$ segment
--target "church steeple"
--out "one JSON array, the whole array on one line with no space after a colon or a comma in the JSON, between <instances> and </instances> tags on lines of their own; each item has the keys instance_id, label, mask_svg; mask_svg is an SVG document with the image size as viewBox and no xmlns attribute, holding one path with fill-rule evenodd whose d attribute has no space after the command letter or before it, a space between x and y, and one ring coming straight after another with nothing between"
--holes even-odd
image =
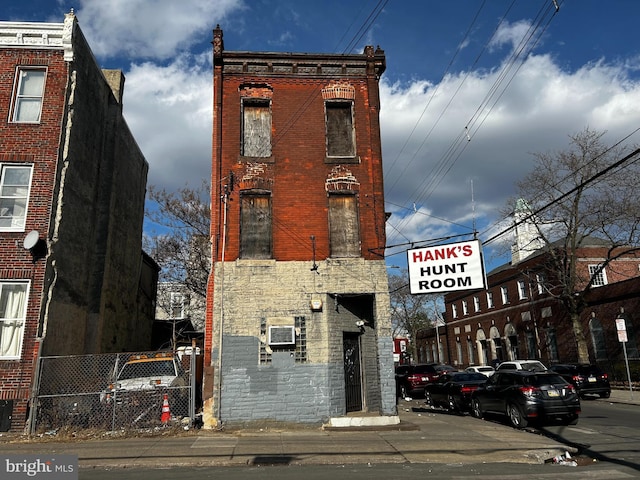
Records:
<instances>
[{"instance_id":1,"label":"church steeple","mask_svg":"<svg viewBox=\"0 0 640 480\"><path fill-rule=\"evenodd\" d=\"M514 227L514 241L511 248L512 258L512 265L519 263L533 254L544 246L544 242L539 233L538 226L535 221L535 218L531 217L532 212L530 207L526 200L521 198L516 201L515 209L513 213Z\"/></svg>"}]
</instances>

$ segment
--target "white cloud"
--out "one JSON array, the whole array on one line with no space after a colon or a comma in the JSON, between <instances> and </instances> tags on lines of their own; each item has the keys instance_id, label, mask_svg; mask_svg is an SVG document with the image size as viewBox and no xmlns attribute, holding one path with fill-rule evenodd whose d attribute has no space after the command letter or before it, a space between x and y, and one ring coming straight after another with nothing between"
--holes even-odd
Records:
<instances>
[{"instance_id":1,"label":"white cloud","mask_svg":"<svg viewBox=\"0 0 640 480\"><path fill-rule=\"evenodd\" d=\"M211 41L211 29L227 15L243 6L242 0L102 0L81 0L81 7L76 13L83 31L87 37L93 51L99 57L107 58L121 55L133 58L167 59L194 44Z\"/></svg>"},{"instance_id":2,"label":"white cloud","mask_svg":"<svg viewBox=\"0 0 640 480\"><path fill-rule=\"evenodd\" d=\"M126 75L124 98L124 115L150 166L148 183L170 190L189 185L193 187L199 186L202 178L210 180L211 162L212 101L212 68L210 62L190 56L184 56L165 67L151 63L135 64Z\"/></svg>"},{"instance_id":3,"label":"white cloud","mask_svg":"<svg viewBox=\"0 0 640 480\"><path fill-rule=\"evenodd\" d=\"M400 231L388 228L389 243L426 240L468 230L476 223L480 231L493 228L498 219L497 211L514 192L514 183L525 175L533 165L531 153L566 149L569 135L588 127L609 132L607 137L612 143L632 132L640 122L640 83L634 78L640 63L637 56L615 63L604 58L568 72L552 55L529 55L515 72L498 83L507 60L531 24L526 21L503 24L491 41L494 68L449 73L438 85L417 76L407 64L394 68L414 80L407 83L390 83L391 71L381 78L381 117L387 208L394 213L390 222ZM234 25L230 32L253 42L249 20L236 12L259 12L261 4L236 0L187 0L177 3L171 0L98 1L82 0L77 16L93 50L99 58L114 59L124 57L135 59L126 75L123 112L150 165L149 183L171 190L186 185L198 186L202 178L210 178L212 104L211 29L224 20ZM292 43L302 32L294 28L309 18L290 8L285 28L269 30L263 45ZM471 181L475 199L472 212Z\"/></svg>"},{"instance_id":4,"label":"white cloud","mask_svg":"<svg viewBox=\"0 0 640 480\"><path fill-rule=\"evenodd\" d=\"M612 143L634 131L640 123L640 82L631 79L625 66L609 64L603 61L586 65L574 72L563 71L549 55L529 56L509 85L505 85L494 102L485 103L487 94L495 85L500 72L471 72L461 86L467 72L447 77L438 86L419 80L407 85L381 83L381 116L386 198L395 212L390 221L395 228L388 228L389 244L402 243L407 238L416 241L437 238L444 234L465 231L458 225L471 226L476 220L481 230L500 220L497 212L514 193L514 184L530 171L533 159L531 153L563 150L568 146L568 136L589 127L608 132L606 138ZM473 118L477 118L471 142L461 141L465 125ZM476 210L472 214L471 179L473 183ZM436 218L420 215L421 210ZM411 211L415 202L419 213ZM485 110L478 112L479 105L485 105ZM449 226L437 219L449 220Z\"/></svg>"},{"instance_id":5,"label":"white cloud","mask_svg":"<svg viewBox=\"0 0 640 480\"><path fill-rule=\"evenodd\" d=\"M533 34L531 30L532 26L529 21L522 20L513 23L505 22L501 23L499 27L496 31L489 44L489 49L497 49L508 44L513 50L517 50L522 43L523 39L526 39Z\"/></svg>"}]
</instances>

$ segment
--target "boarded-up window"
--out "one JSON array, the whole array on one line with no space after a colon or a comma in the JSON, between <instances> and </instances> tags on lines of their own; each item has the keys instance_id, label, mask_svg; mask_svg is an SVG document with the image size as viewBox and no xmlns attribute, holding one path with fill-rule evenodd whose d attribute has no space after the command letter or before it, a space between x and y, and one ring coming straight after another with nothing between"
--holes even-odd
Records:
<instances>
[{"instance_id":1,"label":"boarded-up window","mask_svg":"<svg viewBox=\"0 0 640 480\"><path fill-rule=\"evenodd\" d=\"M242 155L250 157L271 157L271 114L269 100L244 99L243 104L243 122Z\"/></svg>"},{"instance_id":2,"label":"boarded-up window","mask_svg":"<svg viewBox=\"0 0 640 480\"><path fill-rule=\"evenodd\" d=\"M271 203L269 194L243 194L241 197L241 216L240 233L241 237L240 246L240 257L246 259L266 259L271 258L272 240Z\"/></svg>"},{"instance_id":3,"label":"boarded-up window","mask_svg":"<svg viewBox=\"0 0 640 480\"><path fill-rule=\"evenodd\" d=\"M356 199L356 195L349 195L333 194L329 196L329 220L331 257L360 257L360 239L358 215Z\"/></svg>"},{"instance_id":4,"label":"boarded-up window","mask_svg":"<svg viewBox=\"0 0 640 480\"><path fill-rule=\"evenodd\" d=\"M327 156L332 157L351 157L355 156L355 147L353 123L352 106L352 102L326 102L326 118L327 140Z\"/></svg>"}]
</instances>

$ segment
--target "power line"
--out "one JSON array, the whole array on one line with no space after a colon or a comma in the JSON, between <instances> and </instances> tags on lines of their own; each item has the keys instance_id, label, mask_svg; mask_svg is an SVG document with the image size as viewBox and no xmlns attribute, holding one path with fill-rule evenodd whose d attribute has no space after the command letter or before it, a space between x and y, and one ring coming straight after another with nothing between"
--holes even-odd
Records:
<instances>
[{"instance_id":1,"label":"power line","mask_svg":"<svg viewBox=\"0 0 640 480\"><path fill-rule=\"evenodd\" d=\"M494 235L485 241L484 244L488 244L495 240L515 227L536 216L540 213L574 193L590 184L611 171L619 167L630 160L636 155L640 154L640 147L621 159L582 182L550 202L536 210L508 228Z\"/></svg>"},{"instance_id":2,"label":"power line","mask_svg":"<svg viewBox=\"0 0 640 480\"><path fill-rule=\"evenodd\" d=\"M458 44L456 51L449 62L439 81L427 102L419 117L394 160L387 170L392 172L396 164L416 131L432 101L438 92L440 87L453 65L455 60L465 44L478 18L486 3L486 0L480 6L462 39ZM402 177L417 155L417 151L403 168L393 184L388 188L392 190ZM424 140L423 144L433 131L439 122L444 112L455 96L455 93L449 103L441 113L437 120L432 126ZM418 152L421 149L422 145L418 148Z\"/></svg>"},{"instance_id":3,"label":"power line","mask_svg":"<svg viewBox=\"0 0 640 480\"><path fill-rule=\"evenodd\" d=\"M549 189L560 190L560 185L562 184L573 175L583 169L589 166L613 150L621 145L621 144L640 131L640 127L637 128L597 155L574 172L569 172L568 174L549 186ZM482 233L483 234L490 230L506 219L507 218L502 218L485 229ZM510 229L507 229L494 237L498 237L507 232ZM527 199L530 201L536 202L537 198ZM520 223L512 225L512 228L520 224ZM530 217L525 218L527 221ZM542 208L548 208L547 206Z\"/></svg>"},{"instance_id":4,"label":"power line","mask_svg":"<svg viewBox=\"0 0 640 480\"><path fill-rule=\"evenodd\" d=\"M488 117L495 105L504 93L525 61L516 64L524 54L528 55L539 41L542 35L557 12L550 3L546 2L547 7L540 9L536 18L505 65L475 112L450 146L431 173L430 180L424 184L422 188L413 198L413 203L429 198L444 179L467 148L471 140ZM502 17L493 34L485 45L480 55L485 51L495 36L500 26L504 22L509 11L513 5L513 2ZM542 26L544 19L553 10L552 16L533 42L534 36ZM418 152L424 145L431 132L429 132L411 161L415 158ZM500 90L501 85L509 78L505 86ZM508 76L514 67L516 67L510 78ZM457 93L467 77L458 87ZM450 106L451 100L446 106L445 110ZM408 223L408 216L403 223ZM439 118L443 115L443 111Z\"/></svg>"}]
</instances>

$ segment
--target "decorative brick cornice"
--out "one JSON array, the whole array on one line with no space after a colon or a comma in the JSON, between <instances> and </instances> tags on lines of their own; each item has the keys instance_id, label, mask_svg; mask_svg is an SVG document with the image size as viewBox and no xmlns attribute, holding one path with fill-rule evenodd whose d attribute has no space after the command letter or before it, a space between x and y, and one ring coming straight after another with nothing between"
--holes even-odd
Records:
<instances>
[{"instance_id":1,"label":"decorative brick cornice","mask_svg":"<svg viewBox=\"0 0 640 480\"><path fill-rule=\"evenodd\" d=\"M351 100L355 99L355 87L347 82L333 82L328 85L322 89L322 95L324 100L339 99L344 99Z\"/></svg>"},{"instance_id":2,"label":"decorative brick cornice","mask_svg":"<svg viewBox=\"0 0 640 480\"><path fill-rule=\"evenodd\" d=\"M380 50L375 50L372 55L362 54L319 54L297 53L224 51L214 55L214 62L216 66L222 66L224 74L236 74L275 77L273 76L293 77L362 77L368 74L382 75L386 67L384 52Z\"/></svg>"},{"instance_id":3,"label":"decorative brick cornice","mask_svg":"<svg viewBox=\"0 0 640 480\"><path fill-rule=\"evenodd\" d=\"M358 193L360 186L360 184L355 176L348 169L341 165L338 165L332 169L325 182L325 188L327 192L349 192Z\"/></svg>"},{"instance_id":4,"label":"decorative brick cornice","mask_svg":"<svg viewBox=\"0 0 640 480\"><path fill-rule=\"evenodd\" d=\"M268 170L268 165L263 163L255 163L251 162L246 164L244 173L241 178L238 185L240 190L250 190L254 189L267 190L272 190L274 181Z\"/></svg>"},{"instance_id":5,"label":"decorative brick cornice","mask_svg":"<svg viewBox=\"0 0 640 480\"><path fill-rule=\"evenodd\" d=\"M0 48L29 48L59 50L64 50L64 56L66 61L73 61L73 56L72 39L77 22L73 11L67 14L63 23L7 22L0 22Z\"/></svg>"}]
</instances>

